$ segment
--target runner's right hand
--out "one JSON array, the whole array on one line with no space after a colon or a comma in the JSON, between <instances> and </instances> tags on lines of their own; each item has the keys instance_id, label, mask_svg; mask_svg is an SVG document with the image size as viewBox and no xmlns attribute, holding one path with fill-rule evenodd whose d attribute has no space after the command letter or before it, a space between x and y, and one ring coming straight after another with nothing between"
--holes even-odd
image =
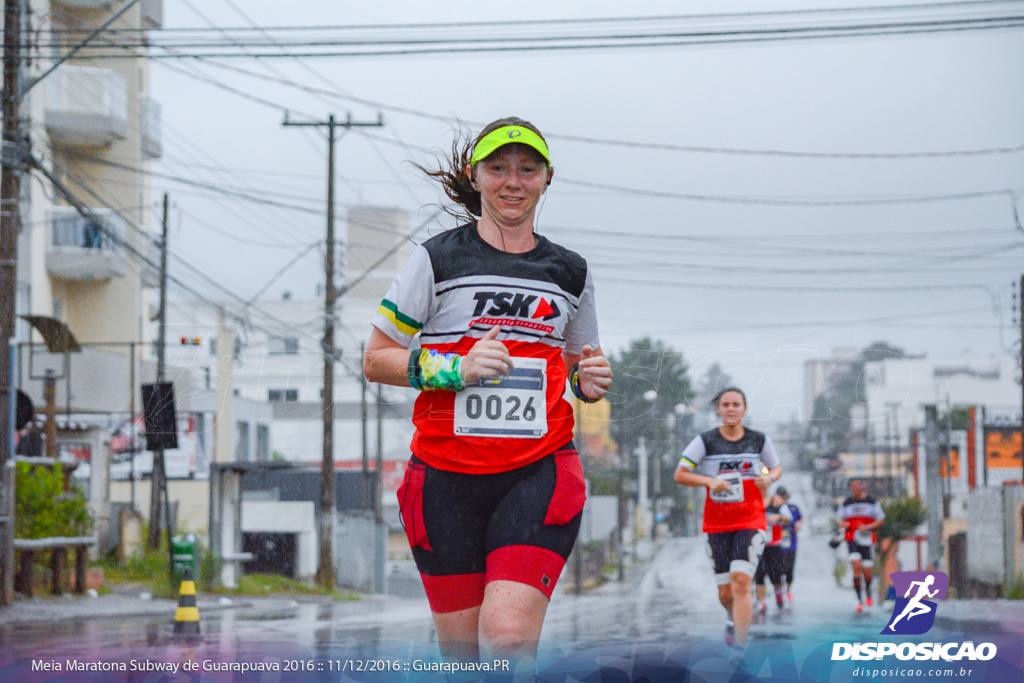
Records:
<instances>
[{"instance_id":1,"label":"runner's right hand","mask_svg":"<svg viewBox=\"0 0 1024 683\"><path fill-rule=\"evenodd\" d=\"M513 366L512 360L505 345L495 339L502 329L497 325L489 330L471 349L461 360L461 371L463 384L468 386L484 379L508 375Z\"/></svg>"},{"instance_id":2,"label":"runner's right hand","mask_svg":"<svg viewBox=\"0 0 1024 683\"><path fill-rule=\"evenodd\" d=\"M730 482L719 478L714 478L714 483L709 486L710 491L717 493L724 492L730 488Z\"/></svg>"}]
</instances>

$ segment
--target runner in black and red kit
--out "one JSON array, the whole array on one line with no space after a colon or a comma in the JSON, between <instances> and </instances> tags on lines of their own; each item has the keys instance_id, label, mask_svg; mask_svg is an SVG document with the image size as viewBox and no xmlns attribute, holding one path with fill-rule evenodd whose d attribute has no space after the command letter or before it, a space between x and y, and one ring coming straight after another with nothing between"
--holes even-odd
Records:
<instances>
[{"instance_id":1,"label":"runner in black and red kit","mask_svg":"<svg viewBox=\"0 0 1024 683\"><path fill-rule=\"evenodd\" d=\"M741 390L731 387L721 391L714 400L723 423L721 427L700 434L684 450L674 477L679 484L708 487L708 496L704 507L703 530L708 536L720 601L728 615L725 633L726 642L734 648L733 657L742 655L752 617L751 582L765 545L765 511L762 494L782 473L779 457L770 438L765 434L743 427L742 420L747 408L745 396Z\"/></svg>"},{"instance_id":2,"label":"runner in black and red kit","mask_svg":"<svg viewBox=\"0 0 1024 683\"><path fill-rule=\"evenodd\" d=\"M765 515L767 526L767 535L765 548L754 576L755 590L758 604L756 609L763 614L768 610L765 601L765 577L771 581L775 595L777 607L783 608L783 577L785 573L785 550L789 543L789 526L793 519L792 513L779 491L768 497L765 509ZM780 487L780 491L785 489Z\"/></svg>"},{"instance_id":3,"label":"runner in black and red kit","mask_svg":"<svg viewBox=\"0 0 1024 683\"><path fill-rule=\"evenodd\" d=\"M473 142L454 148L449 167L427 173L438 180L471 221L425 241L416 248L381 304L363 362L369 380L420 389L413 415L412 457L398 495L402 519L428 597L443 656L471 660L482 655L534 655L547 604L578 533L586 493L581 463L573 442L573 409L563 397L567 381L579 400L596 401L605 396L611 384L611 368L599 345L592 275L584 258L534 232L534 212L553 175L547 143L532 124L510 117L488 125Z\"/></svg>"},{"instance_id":4,"label":"runner in black and red kit","mask_svg":"<svg viewBox=\"0 0 1024 683\"><path fill-rule=\"evenodd\" d=\"M863 612L865 601L868 607L873 605L871 586L873 575L873 549L877 539L875 531L884 522L885 514L880 504L866 492L861 481L855 479L850 482L851 494L837 508L838 526L843 529L853 572L853 584L857 597L856 612ZM862 598L862 581L864 594Z\"/></svg>"}]
</instances>

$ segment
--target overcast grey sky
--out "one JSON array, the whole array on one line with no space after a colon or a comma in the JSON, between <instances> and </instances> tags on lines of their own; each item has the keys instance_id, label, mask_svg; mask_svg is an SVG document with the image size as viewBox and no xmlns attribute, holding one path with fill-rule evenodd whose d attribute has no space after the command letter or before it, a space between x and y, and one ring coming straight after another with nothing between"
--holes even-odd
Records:
<instances>
[{"instance_id":1,"label":"overcast grey sky","mask_svg":"<svg viewBox=\"0 0 1024 683\"><path fill-rule=\"evenodd\" d=\"M408 164L430 159L421 149L448 150L455 118L477 125L509 114L529 119L548 135L556 176L538 217L539 231L584 255L595 270L603 345L611 353L638 336L651 335L686 353L698 370L717 360L749 391L752 418L778 420L800 414L802 362L839 346L861 347L880 339L932 357L1013 353L1011 286L1024 268L1024 233L1015 219L1013 195L1024 214L1024 27L922 34L590 50L212 61L336 94L318 94L204 62L154 59L151 91L163 104L164 156L152 170L234 188L309 209L303 212L217 197L157 176L153 194L168 190L177 208L173 249L243 296L251 296L298 251L322 237L326 143L321 133L281 126L283 106L296 118L333 114L368 121L383 113L385 128L349 132L336 146L339 204L378 204L408 209L414 226L427 217L440 192ZM1024 2L982 2L885 12L752 16L750 12L808 9L808 3L719 2L569 3L339 3L326 0L279 3L232 1L262 26L337 25L738 14L732 17L650 22L645 29L736 29L1024 15ZM202 15L222 28L249 25L228 0L165 2L165 28L207 26ZM269 290L268 295L315 296L322 256L312 249ZM562 35L575 28L551 24L459 31L467 39L497 33ZM798 154L702 152L573 141L564 136L664 145ZM1013 152L907 157L911 154L1003 149ZM590 29L610 33L642 25L618 22ZM840 9L855 5L823 0L812 7ZM230 92L199 79L212 79L250 96Z\"/></svg>"}]
</instances>

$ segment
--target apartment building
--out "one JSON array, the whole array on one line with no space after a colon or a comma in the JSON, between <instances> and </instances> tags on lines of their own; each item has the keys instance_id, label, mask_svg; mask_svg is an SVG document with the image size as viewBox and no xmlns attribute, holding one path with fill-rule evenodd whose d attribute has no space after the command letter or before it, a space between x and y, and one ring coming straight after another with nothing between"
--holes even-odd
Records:
<instances>
[{"instance_id":1,"label":"apartment building","mask_svg":"<svg viewBox=\"0 0 1024 683\"><path fill-rule=\"evenodd\" d=\"M149 161L161 155L160 104L149 95L149 68L144 44L145 31L161 26L162 1L141 0L113 22L109 29L128 32L103 33L33 86L22 106L35 158L57 178L60 188L36 171L22 183L27 207L23 206L24 224L20 240L18 313L52 317L65 323L85 349L71 359L70 386L58 387L59 410L86 414L130 411L132 343L141 339L146 288L156 285L155 271L142 262L157 260L152 235L158 235L147 175ZM28 84L43 75L61 57L124 6L112 0L28 0L26 24L32 27L23 77ZM37 365L47 363L43 353L30 360L22 355L22 389L40 401ZM136 353L135 384L144 379ZM28 329L21 327L18 337L26 342Z\"/></svg>"}]
</instances>

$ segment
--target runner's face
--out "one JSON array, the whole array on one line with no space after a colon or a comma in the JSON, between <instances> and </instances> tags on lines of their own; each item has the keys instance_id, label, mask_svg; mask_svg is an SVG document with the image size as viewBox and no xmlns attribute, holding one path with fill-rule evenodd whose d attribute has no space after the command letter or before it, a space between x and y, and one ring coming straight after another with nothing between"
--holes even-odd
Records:
<instances>
[{"instance_id":1,"label":"runner's face","mask_svg":"<svg viewBox=\"0 0 1024 683\"><path fill-rule=\"evenodd\" d=\"M537 152L521 144L510 144L502 147L474 166L474 178L481 193L483 212L502 227L513 227L526 224L531 226L535 209L546 189L549 173L548 166Z\"/></svg>"},{"instance_id":2,"label":"runner's face","mask_svg":"<svg viewBox=\"0 0 1024 683\"><path fill-rule=\"evenodd\" d=\"M718 405L718 410L724 425L734 426L740 424L746 411L746 406L742 395L737 392L730 391L723 394L720 398Z\"/></svg>"},{"instance_id":3,"label":"runner's face","mask_svg":"<svg viewBox=\"0 0 1024 683\"><path fill-rule=\"evenodd\" d=\"M852 481L850 487L851 485L851 493L854 498L860 498L865 495L865 491L860 481Z\"/></svg>"}]
</instances>

